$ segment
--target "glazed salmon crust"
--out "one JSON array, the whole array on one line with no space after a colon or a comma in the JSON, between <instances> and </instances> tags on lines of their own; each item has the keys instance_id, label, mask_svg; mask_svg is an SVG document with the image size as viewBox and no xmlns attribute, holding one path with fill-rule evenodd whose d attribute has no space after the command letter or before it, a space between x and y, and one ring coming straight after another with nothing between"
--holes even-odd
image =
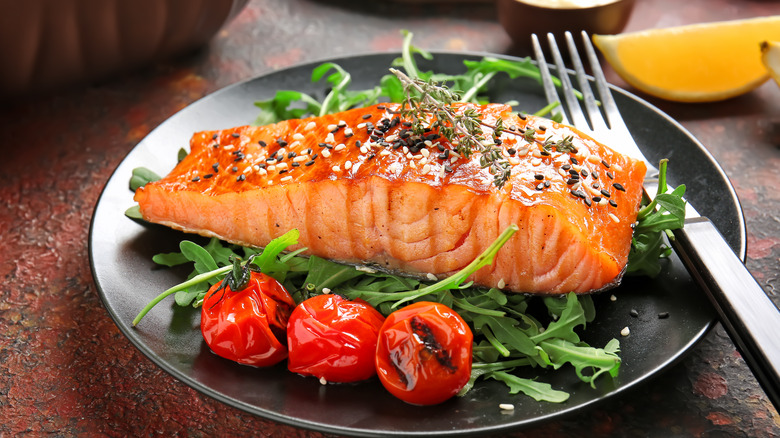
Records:
<instances>
[{"instance_id":1,"label":"glazed salmon crust","mask_svg":"<svg viewBox=\"0 0 780 438\"><path fill-rule=\"evenodd\" d=\"M190 142L191 151L168 175L137 190L135 197L144 219L183 231L204 235L247 246L261 247L292 228L300 231L300 244L310 254L346 263L370 264L415 275L447 276L469 264L512 223L520 228L498 253L494 263L479 270L471 279L480 285L536 294L589 293L617 285L625 268L646 169L644 164L614 151L570 127L541 118L514 115L506 105L458 105L457 111L478 110L485 124L493 127L500 116L506 129L496 141L512 170L504 187L497 187L489 170L481 167L477 152L467 158L456 153L455 147L433 130L423 134L412 134L409 123L398 115L399 105L383 104L315 118L290 120L262 127L247 126L195 133Z\"/></svg>"}]
</instances>

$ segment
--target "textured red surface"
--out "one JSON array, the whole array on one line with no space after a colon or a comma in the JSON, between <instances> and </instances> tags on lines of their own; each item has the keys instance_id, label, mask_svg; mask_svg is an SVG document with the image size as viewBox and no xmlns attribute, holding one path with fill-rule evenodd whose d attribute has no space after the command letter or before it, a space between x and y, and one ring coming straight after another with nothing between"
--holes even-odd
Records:
<instances>
[{"instance_id":1,"label":"textured red surface","mask_svg":"<svg viewBox=\"0 0 780 438\"><path fill-rule=\"evenodd\" d=\"M323 435L264 420L223 405L181 384L153 365L120 334L100 302L89 268L87 238L92 210L102 187L117 163L154 127L196 99L233 82L309 60L373 50L397 50L401 45L400 28L412 29L418 46L438 50L467 50L526 55L513 47L496 20L491 4L405 4L402 11L391 2L286 0L255 0L204 49L180 59L160 63L99 84L17 102L6 102L0 112L0 149L0 274L4 280L0 290L0 435L129 436L145 435L224 436L319 436ZM720 326L707 335L682 362L630 394L579 415L515 433L515 437L560 436L770 436L780 434L780 419ZM683 105L648 99L678 120L705 144L727 171L743 203L749 233L747 266L776 303L780 302L780 219L780 87L770 82L750 94L726 102L703 105ZM754 16L780 14L780 3L754 0L643 0L638 3L627 30Z\"/></svg>"}]
</instances>

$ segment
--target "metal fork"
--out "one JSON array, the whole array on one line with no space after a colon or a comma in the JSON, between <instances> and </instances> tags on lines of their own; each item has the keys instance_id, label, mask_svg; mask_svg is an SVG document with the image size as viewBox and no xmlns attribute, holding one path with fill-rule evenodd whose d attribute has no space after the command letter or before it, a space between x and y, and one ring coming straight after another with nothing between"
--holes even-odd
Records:
<instances>
[{"instance_id":1,"label":"metal fork","mask_svg":"<svg viewBox=\"0 0 780 438\"><path fill-rule=\"evenodd\" d=\"M706 293L719 315L722 323L776 409L780 409L780 312L725 241L711 221L700 215L688 202L686 209L684 229L675 231L672 245L689 272ZM644 182L645 195L652 199L656 194L658 186L658 169L646 159L632 137L621 116L600 66L598 58L586 32L582 32L583 43L594 78L587 77L571 32L566 32L565 36L582 97L581 105L575 94L560 51L552 34L547 34L551 53L561 82L564 99L560 99L550 74L538 37L532 34L532 43L541 74L546 97L549 103L560 102L568 115L564 114L564 124L570 119L573 126L619 152L644 161L648 168L648 176ZM595 82L601 106L601 110L591 87L590 82Z\"/></svg>"}]
</instances>

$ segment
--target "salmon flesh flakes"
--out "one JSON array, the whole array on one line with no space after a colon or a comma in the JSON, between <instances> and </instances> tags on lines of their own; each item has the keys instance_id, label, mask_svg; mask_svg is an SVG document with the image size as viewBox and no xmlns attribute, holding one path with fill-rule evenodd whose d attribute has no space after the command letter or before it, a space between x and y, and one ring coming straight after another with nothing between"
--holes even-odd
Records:
<instances>
[{"instance_id":1,"label":"salmon flesh flakes","mask_svg":"<svg viewBox=\"0 0 780 438\"><path fill-rule=\"evenodd\" d=\"M383 104L320 117L291 120L260 127L246 126L196 133L190 141L191 152L164 178L137 190L135 198L145 219L180 230L211 236L242 245L261 247L290 229L297 228L307 253L347 263L370 263L386 269L423 277L448 275L467 265L511 223L521 228L499 252L494 264L483 268L472 277L476 284L520 292L547 294L594 292L617 285L624 270L641 196L644 164L614 151L570 127L530 115L516 116L509 106L457 104L456 111L477 110L485 126L495 126L497 120L510 127L496 136L485 127L485 137L509 164L511 172L503 187L496 187L490 167L482 165L479 152L460 154L456 138L451 143L434 128L415 131L411 122L400 117L398 104Z\"/></svg>"}]
</instances>

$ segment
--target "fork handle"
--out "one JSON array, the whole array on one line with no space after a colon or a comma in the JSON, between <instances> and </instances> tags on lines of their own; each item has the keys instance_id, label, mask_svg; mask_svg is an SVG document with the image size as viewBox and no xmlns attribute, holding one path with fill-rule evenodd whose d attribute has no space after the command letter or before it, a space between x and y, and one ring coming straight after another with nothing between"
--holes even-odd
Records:
<instances>
[{"instance_id":1,"label":"fork handle","mask_svg":"<svg viewBox=\"0 0 780 438\"><path fill-rule=\"evenodd\" d=\"M720 316L721 322L775 408L780 410L780 312L729 246L709 219L701 217L686 220L684 228L675 231L675 238L672 243L687 269L706 293Z\"/></svg>"}]
</instances>

